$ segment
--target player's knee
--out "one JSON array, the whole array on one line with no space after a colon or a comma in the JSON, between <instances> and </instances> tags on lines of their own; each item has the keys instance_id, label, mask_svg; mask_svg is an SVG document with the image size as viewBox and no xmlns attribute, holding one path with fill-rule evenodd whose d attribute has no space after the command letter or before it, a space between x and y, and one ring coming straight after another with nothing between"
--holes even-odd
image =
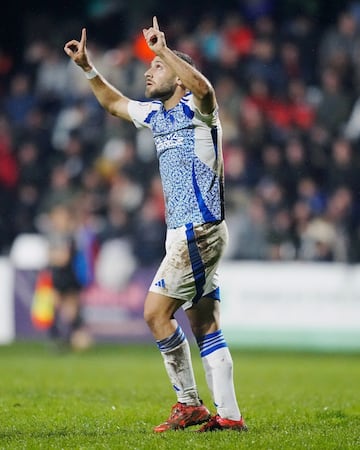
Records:
<instances>
[{"instance_id":1,"label":"player's knee","mask_svg":"<svg viewBox=\"0 0 360 450\"><path fill-rule=\"evenodd\" d=\"M152 329L156 321L156 311L152 310L154 309L146 308L145 306L143 317L144 315L144 319L148 326Z\"/></svg>"},{"instance_id":2,"label":"player's knee","mask_svg":"<svg viewBox=\"0 0 360 450\"><path fill-rule=\"evenodd\" d=\"M144 310L144 319L148 326L152 331L158 330L162 325L163 323L168 322L168 318L164 316L163 312L157 309L158 308L149 307L145 307Z\"/></svg>"},{"instance_id":3,"label":"player's knee","mask_svg":"<svg viewBox=\"0 0 360 450\"><path fill-rule=\"evenodd\" d=\"M217 328L217 324L215 320L211 320L203 321L194 320L190 321L191 328L193 333L196 338L200 338L208 334L216 331L218 327Z\"/></svg>"}]
</instances>

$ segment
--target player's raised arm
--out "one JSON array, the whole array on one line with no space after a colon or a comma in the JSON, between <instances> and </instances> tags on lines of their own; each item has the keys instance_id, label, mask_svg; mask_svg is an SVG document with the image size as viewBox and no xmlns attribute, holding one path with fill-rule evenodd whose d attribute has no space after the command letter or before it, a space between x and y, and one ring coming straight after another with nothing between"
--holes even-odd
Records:
<instances>
[{"instance_id":1,"label":"player's raised arm","mask_svg":"<svg viewBox=\"0 0 360 450\"><path fill-rule=\"evenodd\" d=\"M143 34L150 49L162 59L164 63L171 67L186 88L192 92L199 110L205 114L210 113L214 110L216 103L215 92L210 82L201 72L178 56L171 50L167 47L165 35L159 28L158 22L156 16L153 16L153 26L143 30Z\"/></svg>"},{"instance_id":2,"label":"player's raised arm","mask_svg":"<svg viewBox=\"0 0 360 450\"><path fill-rule=\"evenodd\" d=\"M76 40L71 40L65 44L64 49L65 53L83 70L86 77L89 81L93 92L101 105L111 114L130 121L131 119L128 113L128 105L129 99L106 80L96 69L91 62L88 54L86 45L87 37L85 28L83 27L80 41Z\"/></svg>"}]
</instances>

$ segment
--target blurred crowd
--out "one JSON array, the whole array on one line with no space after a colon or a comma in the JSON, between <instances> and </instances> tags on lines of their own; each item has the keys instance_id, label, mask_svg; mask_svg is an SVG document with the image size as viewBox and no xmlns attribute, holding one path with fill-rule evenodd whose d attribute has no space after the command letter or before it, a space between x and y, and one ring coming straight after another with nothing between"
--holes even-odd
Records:
<instances>
[{"instance_id":1,"label":"blurred crowd","mask_svg":"<svg viewBox=\"0 0 360 450\"><path fill-rule=\"evenodd\" d=\"M360 91L360 7L355 3L338 14L331 25L319 26L309 14L297 14L280 22L265 12L250 20L237 10L217 15L206 12L189 31L186 15L169 19L164 25L169 46L188 53L215 86L223 125L227 219L231 240L226 258L240 260L280 260L360 262ZM124 243L137 266L153 266L162 258L165 230L162 191L153 141L147 131L137 131L134 126L111 117L97 103L82 72L63 52L63 42L44 38L27 39L20 64L13 67L9 55L0 54L0 252L7 255L15 238L22 233L49 233L52 211L60 205L67 207L75 223L75 242L87 251L103 248L114 239ZM88 48L95 66L111 82L131 98L143 100L145 70L151 57L144 46L139 28L136 32L129 32L110 48L88 34ZM67 39L80 37L80 27L77 36L58 30L58 35Z\"/></svg>"}]
</instances>

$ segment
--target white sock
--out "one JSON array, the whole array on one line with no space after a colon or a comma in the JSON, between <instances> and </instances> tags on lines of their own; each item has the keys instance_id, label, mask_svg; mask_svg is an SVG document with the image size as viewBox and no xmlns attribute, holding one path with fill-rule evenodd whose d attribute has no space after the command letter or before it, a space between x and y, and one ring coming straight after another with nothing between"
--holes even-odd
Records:
<instances>
[{"instance_id":1,"label":"white sock","mask_svg":"<svg viewBox=\"0 0 360 450\"><path fill-rule=\"evenodd\" d=\"M201 403L198 393L193 370L189 343L179 325L174 334L167 338L156 342L162 354L166 370L170 380L176 393L178 402L184 403L188 405L200 405Z\"/></svg>"},{"instance_id":2,"label":"white sock","mask_svg":"<svg viewBox=\"0 0 360 450\"><path fill-rule=\"evenodd\" d=\"M241 414L237 403L233 380L233 361L221 330L207 335L197 341L199 347L207 382L212 395L215 406L220 417L235 420L240 420Z\"/></svg>"}]
</instances>

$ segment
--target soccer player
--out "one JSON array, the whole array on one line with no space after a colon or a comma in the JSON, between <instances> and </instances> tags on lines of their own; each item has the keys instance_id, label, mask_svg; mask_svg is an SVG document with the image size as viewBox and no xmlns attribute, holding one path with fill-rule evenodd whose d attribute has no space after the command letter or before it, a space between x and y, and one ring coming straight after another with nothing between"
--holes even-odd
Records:
<instances>
[{"instance_id":1,"label":"soccer player","mask_svg":"<svg viewBox=\"0 0 360 450\"><path fill-rule=\"evenodd\" d=\"M132 122L138 127L149 127L154 137L165 199L167 232L166 243L166 255L161 263L150 287L144 306L144 318L152 333L163 358L166 370L177 396L177 402L172 408L169 419L154 428L155 433L183 428L204 423L198 431L229 430L248 430L239 410L233 383L233 362L220 326L220 296L217 272L218 265L228 240L227 228L224 218L223 177L223 163L221 141L221 130L216 99L213 87L206 77L196 69L187 55L171 50L167 45L164 33L160 30L155 16L152 26L142 31L149 48L154 52L154 58L145 74L145 94L149 101L141 102L129 99L124 94L108 83L92 64L86 49L86 30L82 29L81 40L70 40L64 47L66 53L84 72L98 101L112 115ZM199 348L207 381L216 409L216 414L212 416L200 399L193 372L189 343L174 315L180 307L184 308Z\"/></svg>"}]
</instances>

